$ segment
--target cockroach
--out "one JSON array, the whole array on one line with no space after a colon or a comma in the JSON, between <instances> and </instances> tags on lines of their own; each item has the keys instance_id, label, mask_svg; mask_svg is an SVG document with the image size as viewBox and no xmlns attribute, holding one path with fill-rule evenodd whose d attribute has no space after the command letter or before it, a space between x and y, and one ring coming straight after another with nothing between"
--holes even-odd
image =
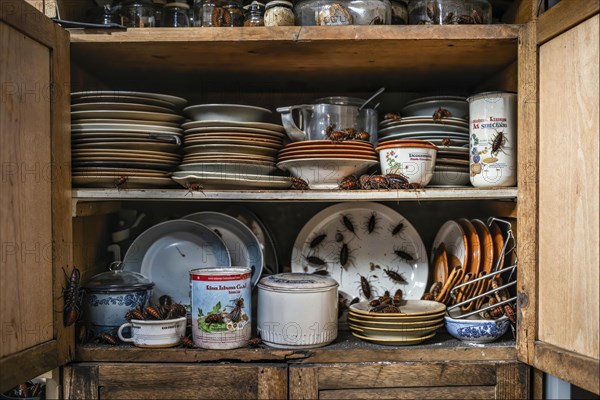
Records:
<instances>
[{"instance_id":1,"label":"cockroach","mask_svg":"<svg viewBox=\"0 0 600 400\"><path fill-rule=\"evenodd\" d=\"M326 262L320 258L316 256L305 256L306 261L310 264L317 266L325 266L326 264Z\"/></svg>"},{"instance_id":2,"label":"cockroach","mask_svg":"<svg viewBox=\"0 0 600 400\"><path fill-rule=\"evenodd\" d=\"M408 183L408 179L405 175L401 174L387 174L385 176L387 180L389 185L389 189L404 189Z\"/></svg>"},{"instance_id":3,"label":"cockroach","mask_svg":"<svg viewBox=\"0 0 600 400\"><path fill-rule=\"evenodd\" d=\"M372 294L371 289L370 283L368 281L364 276L360 275L360 281L361 289L362 293L365 298L370 299Z\"/></svg>"},{"instance_id":4,"label":"cockroach","mask_svg":"<svg viewBox=\"0 0 600 400\"><path fill-rule=\"evenodd\" d=\"M186 185L186 189L188 189L188 192L185 194L192 194L192 197L194 191L198 192L198 191L204 194L203 190L203 186L199 183L195 182L197 183L189 183Z\"/></svg>"},{"instance_id":5,"label":"cockroach","mask_svg":"<svg viewBox=\"0 0 600 400\"><path fill-rule=\"evenodd\" d=\"M369 265L370 271L374 271L376 269L381 269L381 267L377 264L372 263L374 262L370 262Z\"/></svg>"},{"instance_id":6,"label":"cockroach","mask_svg":"<svg viewBox=\"0 0 600 400\"><path fill-rule=\"evenodd\" d=\"M452 113L448 110L444 108L440 107L434 113L432 117L434 121L438 121L444 119L442 118L447 118L452 117ZM454 15L451 13L449 13L449 15Z\"/></svg>"},{"instance_id":7,"label":"cockroach","mask_svg":"<svg viewBox=\"0 0 600 400\"><path fill-rule=\"evenodd\" d=\"M475 24L481 24L483 23L482 19L478 13L475 9L473 9L471 15L472 18Z\"/></svg>"},{"instance_id":8,"label":"cockroach","mask_svg":"<svg viewBox=\"0 0 600 400\"><path fill-rule=\"evenodd\" d=\"M375 212L373 212L367 220L367 230L370 235L374 230L375 230L377 221L377 217Z\"/></svg>"},{"instance_id":9,"label":"cockroach","mask_svg":"<svg viewBox=\"0 0 600 400\"><path fill-rule=\"evenodd\" d=\"M398 113L388 113L384 115L384 120L392 120L394 121L401 120L401 114L397 112Z\"/></svg>"},{"instance_id":10,"label":"cockroach","mask_svg":"<svg viewBox=\"0 0 600 400\"><path fill-rule=\"evenodd\" d=\"M147 306L145 309L145 313L149 320L150 319L154 319L159 320L163 319L163 316L161 314L155 307L151 306Z\"/></svg>"},{"instance_id":11,"label":"cockroach","mask_svg":"<svg viewBox=\"0 0 600 400\"><path fill-rule=\"evenodd\" d=\"M379 298L372 300L369 302L369 304L371 307L376 307L380 305L381 303Z\"/></svg>"},{"instance_id":12,"label":"cockroach","mask_svg":"<svg viewBox=\"0 0 600 400\"><path fill-rule=\"evenodd\" d=\"M194 348L195 346L194 342L193 341L190 337L186 336L182 336L180 341L182 346L186 348Z\"/></svg>"},{"instance_id":13,"label":"cockroach","mask_svg":"<svg viewBox=\"0 0 600 400\"><path fill-rule=\"evenodd\" d=\"M460 24L474 24L475 22L474 18L472 16L468 15L460 15L457 19L457 23Z\"/></svg>"},{"instance_id":14,"label":"cockroach","mask_svg":"<svg viewBox=\"0 0 600 400\"><path fill-rule=\"evenodd\" d=\"M454 14L453 12L449 12L446 16L443 21L444 24L449 24L453 23L454 19ZM435 117L434 118L435 120Z\"/></svg>"},{"instance_id":15,"label":"cockroach","mask_svg":"<svg viewBox=\"0 0 600 400\"><path fill-rule=\"evenodd\" d=\"M241 297L231 301L234 301L235 306L231 312L230 314L230 318L232 322L239 322L241 318L242 314L242 310L244 306L244 299Z\"/></svg>"},{"instance_id":16,"label":"cockroach","mask_svg":"<svg viewBox=\"0 0 600 400\"><path fill-rule=\"evenodd\" d=\"M337 241L338 243L343 241L344 239L344 237L342 233L338 232L337 232L335 236L336 243Z\"/></svg>"},{"instance_id":17,"label":"cockroach","mask_svg":"<svg viewBox=\"0 0 600 400\"><path fill-rule=\"evenodd\" d=\"M345 227L356 236L355 229L353 224L349 217L344 215L342 218L342 221Z\"/></svg>"},{"instance_id":18,"label":"cockroach","mask_svg":"<svg viewBox=\"0 0 600 400\"><path fill-rule=\"evenodd\" d=\"M348 244L344 243L341 248L339 258L340 265L343 267L345 267L348 261L349 254L349 250L347 245Z\"/></svg>"},{"instance_id":19,"label":"cockroach","mask_svg":"<svg viewBox=\"0 0 600 400\"><path fill-rule=\"evenodd\" d=\"M392 236L396 236L398 234L403 230L404 226L403 222L399 223L391 230L391 234Z\"/></svg>"},{"instance_id":20,"label":"cockroach","mask_svg":"<svg viewBox=\"0 0 600 400\"><path fill-rule=\"evenodd\" d=\"M450 138L447 137L442 139L442 145L446 147L450 146L452 142Z\"/></svg>"},{"instance_id":21,"label":"cockroach","mask_svg":"<svg viewBox=\"0 0 600 400\"><path fill-rule=\"evenodd\" d=\"M504 153L503 148L507 140L506 136L504 135L503 131L498 132L496 130L496 134L492 140L491 150L490 154L495 157L499 151L503 151Z\"/></svg>"},{"instance_id":22,"label":"cockroach","mask_svg":"<svg viewBox=\"0 0 600 400\"><path fill-rule=\"evenodd\" d=\"M303 270L306 274L308 272L308 268L309 267L305 266L304 265Z\"/></svg>"},{"instance_id":23,"label":"cockroach","mask_svg":"<svg viewBox=\"0 0 600 400\"><path fill-rule=\"evenodd\" d=\"M393 281L399 284L406 284L408 283L401 273L388 269L384 269L385 274Z\"/></svg>"},{"instance_id":24,"label":"cockroach","mask_svg":"<svg viewBox=\"0 0 600 400\"><path fill-rule=\"evenodd\" d=\"M77 333L77 338L78 343L82 344L87 342L88 340L88 331L85 324L83 323L79 323L77 327L78 328Z\"/></svg>"},{"instance_id":25,"label":"cockroach","mask_svg":"<svg viewBox=\"0 0 600 400\"><path fill-rule=\"evenodd\" d=\"M352 305L357 303L361 300L357 297L356 297L354 298L353 298L349 305Z\"/></svg>"},{"instance_id":26,"label":"cockroach","mask_svg":"<svg viewBox=\"0 0 600 400\"><path fill-rule=\"evenodd\" d=\"M67 286L63 291L64 303L64 325L69 326L75 323L79 319L80 313L80 306L83 294L80 288L80 280L81 278L79 269L74 266L68 281Z\"/></svg>"},{"instance_id":27,"label":"cockroach","mask_svg":"<svg viewBox=\"0 0 600 400\"><path fill-rule=\"evenodd\" d=\"M248 345L253 348L257 348L262 345L262 339L259 337L255 337L257 338L252 338L248 340Z\"/></svg>"},{"instance_id":28,"label":"cockroach","mask_svg":"<svg viewBox=\"0 0 600 400\"><path fill-rule=\"evenodd\" d=\"M399 307L403 297L403 293L401 289L397 289L393 297L392 304L397 307Z\"/></svg>"},{"instance_id":29,"label":"cockroach","mask_svg":"<svg viewBox=\"0 0 600 400\"><path fill-rule=\"evenodd\" d=\"M386 305L385 308L382 309L375 312L388 313L400 313L400 309L398 307L391 305Z\"/></svg>"},{"instance_id":30,"label":"cockroach","mask_svg":"<svg viewBox=\"0 0 600 400\"><path fill-rule=\"evenodd\" d=\"M218 229L214 229L214 232L222 239L223 237L221 233Z\"/></svg>"},{"instance_id":31,"label":"cockroach","mask_svg":"<svg viewBox=\"0 0 600 400\"><path fill-rule=\"evenodd\" d=\"M146 319L144 313L140 310L136 308L136 309L129 310L125 316L125 319L129 321L131 321L133 319L140 320L144 320Z\"/></svg>"},{"instance_id":32,"label":"cockroach","mask_svg":"<svg viewBox=\"0 0 600 400\"><path fill-rule=\"evenodd\" d=\"M504 307L504 314L507 316L511 323L516 324L516 318L514 310L512 306L508 304L505 304Z\"/></svg>"},{"instance_id":33,"label":"cockroach","mask_svg":"<svg viewBox=\"0 0 600 400\"><path fill-rule=\"evenodd\" d=\"M339 188L343 190L354 190L359 189L361 188L359 180L355 175L349 175L341 180L339 184Z\"/></svg>"},{"instance_id":34,"label":"cockroach","mask_svg":"<svg viewBox=\"0 0 600 400\"><path fill-rule=\"evenodd\" d=\"M361 131L356 134L355 137L356 140L365 141L369 141L370 139L370 135L369 133L365 131Z\"/></svg>"},{"instance_id":35,"label":"cockroach","mask_svg":"<svg viewBox=\"0 0 600 400\"><path fill-rule=\"evenodd\" d=\"M294 177L290 177L292 184L290 188L296 190L305 190L309 189L309 185L308 182L300 178Z\"/></svg>"},{"instance_id":36,"label":"cockroach","mask_svg":"<svg viewBox=\"0 0 600 400\"><path fill-rule=\"evenodd\" d=\"M174 319L182 317L187 315L187 310L184 305L177 303L173 303L170 307L167 314L167 318L165 319Z\"/></svg>"},{"instance_id":37,"label":"cockroach","mask_svg":"<svg viewBox=\"0 0 600 400\"><path fill-rule=\"evenodd\" d=\"M309 246L311 249L316 247L321 243L322 243L325 238L326 238L327 234L322 234L317 236L313 239L311 241L309 244Z\"/></svg>"},{"instance_id":38,"label":"cockroach","mask_svg":"<svg viewBox=\"0 0 600 400\"><path fill-rule=\"evenodd\" d=\"M402 250L396 249L395 248L394 253L401 259L407 261L414 261L414 257L408 253Z\"/></svg>"},{"instance_id":39,"label":"cockroach","mask_svg":"<svg viewBox=\"0 0 600 400\"><path fill-rule=\"evenodd\" d=\"M115 179L115 188L120 189L120 187L126 183L128 179L128 177L126 176L120 176L119 178Z\"/></svg>"},{"instance_id":40,"label":"cockroach","mask_svg":"<svg viewBox=\"0 0 600 400\"><path fill-rule=\"evenodd\" d=\"M312 274L317 275L324 276L328 276L329 274L329 272L325 269L320 269L322 270L317 270L313 272L312 273Z\"/></svg>"},{"instance_id":41,"label":"cockroach","mask_svg":"<svg viewBox=\"0 0 600 400\"><path fill-rule=\"evenodd\" d=\"M168 295L165 294L165 295L160 296L158 302L160 306L168 307L170 308L173 303L173 302L172 298Z\"/></svg>"},{"instance_id":42,"label":"cockroach","mask_svg":"<svg viewBox=\"0 0 600 400\"><path fill-rule=\"evenodd\" d=\"M219 323L223 322L223 315L220 313L216 313L218 314L212 314L208 315L205 319L205 321L208 325L209 326L214 323Z\"/></svg>"},{"instance_id":43,"label":"cockroach","mask_svg":"<svg viewBox=\"0 0 600 400\"><path fill-rule=\"evenodd\" d=\"M104 332L98 335L98 339L102 342L113 345L117 345L119 343L119 339L115 336L110 333L106 332Z\"/></svg>"},{"instance_id":44,"label":"cockroach","mask_svg":"<svg viewBox=\"0 0 600 400\"><path fill-rule=\"evenodd\" d=\"M342 141L346 139L346 135L344 132L338 131L332 131L326 135L327 139L331 140L332 141Z\"/></svg>"}]
</instances>

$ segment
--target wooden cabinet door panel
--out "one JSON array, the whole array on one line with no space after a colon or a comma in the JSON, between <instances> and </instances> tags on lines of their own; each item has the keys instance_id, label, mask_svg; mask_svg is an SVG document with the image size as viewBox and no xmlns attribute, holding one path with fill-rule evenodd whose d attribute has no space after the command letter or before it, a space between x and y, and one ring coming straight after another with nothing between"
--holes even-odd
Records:
<instances>
[{"instance_id":1,"label":"wooden cabinet door panel","mask_svg":"<svg viewBox=\"0 0 600 400\"><path fill-rule=\"evenodd\" d=\"M62 268L70 268L71 250L70 205L70 174L68 34L24 1L11 0L3 2L0 8L0 174L2 193L0 197L0 283L0 318L1 328L0 351L0 392L60 365L69 360L69 333L63 328L61 290L65 280Z\"/></svg>"}]
</instances>

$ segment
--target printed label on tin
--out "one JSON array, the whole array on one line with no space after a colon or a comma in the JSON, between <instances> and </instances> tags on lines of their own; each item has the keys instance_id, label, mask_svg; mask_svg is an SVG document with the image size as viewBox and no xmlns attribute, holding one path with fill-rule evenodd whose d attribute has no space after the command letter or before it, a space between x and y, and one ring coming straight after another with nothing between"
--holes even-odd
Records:
<instances>
[{"instance_id":1,"label":"printed label on tin","mask_svg":"<svg viewBox=\"0 0 600 400\"><path fill-rule=\"evenodd\" d=\"M250 273L225 275L221 273L215 274L191 273L192 329L194 342L198 347L214 349L229 349L244 346L251 337L251 292Z\"/></svg>"}]
</instances>

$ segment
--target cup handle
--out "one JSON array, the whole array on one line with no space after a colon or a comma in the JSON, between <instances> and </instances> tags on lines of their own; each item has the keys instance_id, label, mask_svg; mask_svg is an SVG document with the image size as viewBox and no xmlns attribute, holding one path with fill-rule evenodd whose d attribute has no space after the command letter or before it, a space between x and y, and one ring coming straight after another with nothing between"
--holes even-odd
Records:
<instances>
[{"instance_id":1,"label":"cup handle","mask_svg":"<svg viewBox=\"0 0 600 400\"><path fill-rule=\"evenodd\" d=\"M122 331L127 327L132 327L132 324L130 323L125 323L120 326L117 332L117 334L120 340L124 342L134 342L134 340L131 336L131 338L127 338L122 335Z\"/></svg>"},{"instance_id":2,"label":"cup handle","mask_svg":"<svg viewBox=\"0 0 600 400\"><path fill-rule=\"evenodd\" d=\"M293 114L292 114L294 110L300 110L303 116L302 120L302 124L305 125L307 119L305 114L308 110L312 110L313 106L311 105L299 105L295 106L281 107L275 110L281 113L282 123L287 134L289 138L293 141L301 141L306 140L306 133L298 127L294 120Z\"/></svg>"}]
</instances>

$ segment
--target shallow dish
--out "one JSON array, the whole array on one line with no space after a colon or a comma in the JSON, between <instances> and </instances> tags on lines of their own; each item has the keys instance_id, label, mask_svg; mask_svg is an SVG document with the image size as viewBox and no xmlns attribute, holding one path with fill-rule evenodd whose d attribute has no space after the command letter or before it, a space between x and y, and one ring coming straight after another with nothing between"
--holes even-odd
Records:
<instances>
[{"instance_id":1,"label":"shallow dish","mask_svg":"<svg viewBox=\"0 0 600 400\"><path fill-rule=\"evenodd\" d=\"M183 111L186 115L195 121L219 120L226 121L249 122L264 122L271 116L272 112L269 110L264 108L246 105L230 104L200 104L186 107Z\"/></svg>"},{"instance_id":2,"label":"shallow dish","mask_svg":"<svg viewBox=\"0 0 600 400\"><path fill-rule=\"evenodd\" d=\"M421 123L417 124L393 125L378 131L378 137L382 138L392 135L407 135L430 134L434 133L440 135L454 135L460 137L468 137L469 133L469 129L462 126L447 125L436 123Z\"/></svg>"},{"instance_id":3,"label":"shallow dish","mask_svg":"<svg viewBox=\"0 0 600 400\"><path fill-rule=\"evenodd\" d=\"M405 327L394 329L369 327L363 326L359 326L352 324L348 324L349 328L353 331L370 338L383 340L387 339L404 340L419 338L429 334L444 326L444 323L434 325L422 328L403 328Z\"/></svg>"},{"instance_id":4,"label":"shallow dish","mask_svg":"<svg viewBox=\"0 0 600 400\"><path fill-rule=\"evenodd\" d=\"M181 171L190 172L211 173L221 173L243 175L247 174L256 175L269 175L277 170L273 163L259 161L241 160L234 159L229 162L226 161L221 158L216 158L206 162L199 160L194 163L181 164L178 169Z\"/></svg>"},{"instance_id":5,"label":"shallow dish","mask_svg":"<svg viewBox=\"0 0 600 400\"><path fill-rule=\"evenodd\" d=\"M83 91L71 93L71 98L76 99L92 96L108 96L118 100L121 96L132 97L137 97L155 99L170 103L177 107L183 107L188 101L180 97L164 94L147 92L125 91L119 91L99 90L97 91Z\"/></svg>"},{"instance_id":6,"label":"shallow dish","mask_svg":"<svg viewBox=\"0 0 600 400\"><path fill-rule=\"evenodd\" d=\"M133 103L107 102L87 102L85 103L73 104L71 107L71 111L85 111L101 109L106 109L128 111L145 111L150 112L171 113L175 112L170 108L166 108L161 106Z\"/></svg>"},{"instance_id":7,"label":"shallow dish","mask_svg":"<svg viewBox=\"0 0 600 400\"><path fill-rule=\"evenodd\" d=\"M201 121L190 121L182 124L182 128L189 130L199 128L213 128L224 129L226 128L232 131L241 131L239 128L259 129L278 132L283 135L285 131L284 127L281 125L271 123L261 122L233 121L217 120L205 120Z\"/></svg>"},{"instance_id":8,"label":"shallow dish","mask_svg":"<svg viewBox=\"0 0 600 400\"><path fill-rule=\"evenodd\" d=\"M404 300L400 306L400 313L376 313L368 311L371 307L368 301L363 301L350 305L349 309L354 313L374 317L378 317L384 315L385 318L391 318L402 319L405 317L428 316L437 315L446 310L446 306L443 304L438 302L426 300Z\"/></svg>"},{"instance_id":9,"label":"shallow dish","mask_svg":"<svg viewBox=\"0 0 600 400\"><path fill-rule=\"evenodd\" d=\"M71 118L75 120L85 119L89 118L93 119L98 118L103 118L126 119L152 121L157 121L179 123L184 121L184 117L177 114L169 113L150 112L142 111L129 111L105 109L102 110L75 111L71 112Z\"/></svg>"},{"instance_id":10,"label":"shallow dish","mask_svg":"<svg viewBox=\"0 0 600 400\"><path fill-rule=\"evenodd\" d=\"M395 329L400 329L404 328L409 329L430 327L444 322L444 313L442 312L436 317L431 319L420 321L405 321L405 318L399 319L395 319L400 322L383 321L365 318L363 318L358 314L348 314L348 320L359 327L365 327Z\"/></svg>"},{"instance_id":11,"label":"shallow dish","mask_svg":"<svg viewBox=\"0 0 600 400\"><path fill-rule=\"evenodd\" d=\"M389 323L404 322L425 322L430 324L434 321L444 317L446 313L445 308L444 311L439 312L435 314L413 316L389 317L382 313L372 313L368 315L361 313L357 313L351 310L350 309L347 316L354 318L359 318L363 320L367 320L375 322ZM382 315L381 317L377 315Z\"/></svg>"},{"instance_id":12,"label":"shallow dish","mask_svg":"<svg viewBox=\"0 0 600 400\"><path fill-rule=\"evenodd\" d=\"M426 336L410 339L403 340L393 339L377 339L362 335L352 331L352 335L360 339L374 343L382 345L399 346L416 345L421 343L428 339L429 339L435 336L435 332Z\"/></svg>"},{"instance_id":13,"label":"shallow dish","mask_svg":"<svg viewBox=\"0 0 600 400\"><path fill-rule=\"evenodd\" d=\"M375 160L369 160L345 158L304 158L284 161L277 163L277 167L288 172L292 175L308 182L310 189L337 189L341 180L350 175L360 175L366 172L372 167L379 163Z\"/></svg>"}]
</instances>

